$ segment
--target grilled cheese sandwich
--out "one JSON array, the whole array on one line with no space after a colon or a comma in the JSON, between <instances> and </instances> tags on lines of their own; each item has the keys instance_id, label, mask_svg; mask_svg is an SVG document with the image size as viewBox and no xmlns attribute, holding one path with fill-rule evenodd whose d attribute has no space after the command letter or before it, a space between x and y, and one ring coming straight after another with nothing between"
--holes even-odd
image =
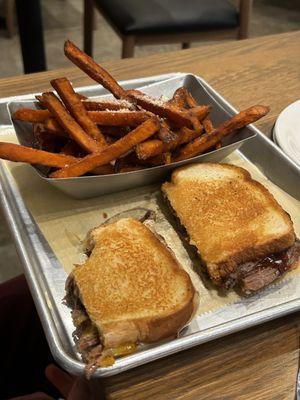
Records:
<instances>
[{"instance_id":1,"label":"grilled cheese sandwich","mask_svg":"<svg viewBox=\"0 0 300 400\"><path fill-rule=\"evenodd\" d=\"M90 373L95 367L111 365L116 357L134 352L140 343L152 343L168 337L175 336L190 320L196 307L197 295L189 276L179 264L172 253L153 232L142 223L131 218L125 218L115 222L92 230L87 239L87 251L90 256L84 264L75 266L66 284L66 302L72 309L73 320L76 327L77 347L88 367Z\"/></svg>"},{"instance_id":2,"label":"grilled cheese sandwich","mask_svg":"<svg viewBox=\"0 0 300 400\"><path fill-rule=\"evenodd\" d=\"M203 163L194 164L180 168L173 172L171 182L163 183L162 190L173 212L186 231L189 241L198 251L212 281L219 286L230 287L239 286L247 295L264 287L285 273L299 264L300 247L299 242L295 240L295 233L291 219L265 187L251 178L250 174L242 168L226 164Z\"/></svg>"}]
</instances>

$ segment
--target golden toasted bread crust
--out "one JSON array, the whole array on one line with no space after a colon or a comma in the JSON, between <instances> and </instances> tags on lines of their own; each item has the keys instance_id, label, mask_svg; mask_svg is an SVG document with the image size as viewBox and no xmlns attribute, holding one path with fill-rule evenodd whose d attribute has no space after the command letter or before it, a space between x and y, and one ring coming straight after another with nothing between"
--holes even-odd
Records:
<instances>
[{"instance_id":1,"label":"golden toasted bread crust","mask_svg":"<svg viewBox=\"0 0 300 400\"><path fill-rule=\"evenodd\" d=\"M236 166L225 164L204 163L184 167L173 172L171 182L163 183L162 190L175 214L186 231L191 244L196 247L206 265L212 280L217 284L222 284L223 280L236 269L237 265L264 257L269 254L283 250L291 246L295 240L295 235L292 222L289 215L282 208L267 189L258 182L252 179L248 171ZM272 219L274 219L274 225L279 224L281 228L275 233L271 232ZM205 176L205 168L212 177L215 173L215 179L210 179Z\"/></svg>"},{"instance_id":2,"label":"golden toasted bread crust","mask_svg":"<svg viewBox=\"0 0 300 400\"><path fill-rule=\"evenodd\" d=\"M104 339L104 343L106 348L116 347L125 343L134 343L138 342L149 343L155 342L175 335L188 323L196 309L197 295L195 291L193 298L192 296L184 306L171 314L163 316L159 316L151 318L144 318L122 321L113 322L101 325L101 331Z\"/></svg>"},{"instance_id":3,"label":"golden toasted bread crust","mask_svg":"<svg viewBox=\"0 0 300 400\"><path fill-rule=\"evenodd\" d=\"M105 347L115 347L121 344L136 342L151 342L176 334L190 319L195 308L196 293L189 276L182 268L172 254L156 236L153 232L140 222L131 218L126 218L109 225L97 228L89 234L88 244L92 253L87 261L74 269L73 275L80 294L81 299L91 319L98 329Z\"/></svg>"}]
</instances>

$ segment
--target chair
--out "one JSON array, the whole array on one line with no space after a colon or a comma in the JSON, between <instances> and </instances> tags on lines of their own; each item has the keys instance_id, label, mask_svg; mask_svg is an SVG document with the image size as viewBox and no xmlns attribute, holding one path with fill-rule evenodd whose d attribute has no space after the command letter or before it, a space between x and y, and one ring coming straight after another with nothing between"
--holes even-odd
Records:
<instances>
[{"instance_id":1,"label":"chair","mask_svg":"<svg viewBox=\"0 0 300 400\"><path fill-rule=\"evenodd\" d=\"M15 0L17 18L19 33L22 55L23 59L24 73L32 73L46 70L46 60L44 42L44 38L41 3L41 0Z\"/></svg>"},{"instance_id":2,"label":"chair","mask_svg":"<svg viewBox=\"0 0 300 400\"><path fill-rule=\"evenodd\" d=\"M122 58L133 57L135 45L144 44L172 43L176 42L182 44L182 48L188 48L192 41L227 39L231 38L244 39L248 37L252 0L240 0L237 7L228 0L84 0L84 48L87 53L92 56L94 9L98 9L122 40Z\"/></svg>"},{"instance_id":3,"label":"chair","mask_svg":"<svg viewBox=\"0 0 300 400\"><path fill-rule=\"evenodd\" d=\"M8 36L8 37L12 38L15 34L16 28L15 30L14 16L15 0L4 0L3 4L4 12L4 17L5 19Z\"/></svg>"}]
</instances>

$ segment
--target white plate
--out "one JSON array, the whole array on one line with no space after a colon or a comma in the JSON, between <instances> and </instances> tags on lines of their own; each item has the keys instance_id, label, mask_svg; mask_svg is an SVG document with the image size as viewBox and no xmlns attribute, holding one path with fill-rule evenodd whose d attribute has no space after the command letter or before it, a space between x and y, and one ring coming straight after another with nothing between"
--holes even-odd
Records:
<instances>
[{"instance_id":1,"label":"white plate","mask_svg":"<svg viewBox=\"0 0 300 400\"><path fill-rule=\"evenodd\" d=\"M274 140L289 157L299 165L300 165L300 99L290 105L281 112L278 118L274 127Z\"/></svg>"}]
</instances>

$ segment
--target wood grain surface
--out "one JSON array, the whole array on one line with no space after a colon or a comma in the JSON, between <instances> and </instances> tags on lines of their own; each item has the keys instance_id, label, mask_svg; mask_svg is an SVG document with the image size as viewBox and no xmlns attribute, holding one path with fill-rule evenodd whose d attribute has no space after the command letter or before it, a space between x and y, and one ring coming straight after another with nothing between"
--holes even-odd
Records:
<instances>
[{"instance_id":1,"label":"wood grain surface","mask_svg":"<svg viewBox=\"0 0 300 400\"><path fill-rule=\"evenodd\" d=\"M171 72L189 72L200 75L205 79L230 102L239 109L258 103L269 105L271 109L269 115L256 125L270 136L272 127L279 112L294 100L299 99L300 87L300 53L299 49L300 37L300 31L242 41L229 42L216 45L206 45L202 47L136 59L127 59L102 63L118 79L127 79ZM66 76L72 80L75 87L95 83L77 68L69 68L23 76L0 79L0 97L43 91L51 88L49 81L55 77ZM62 58L63 56L63 42L62 44Z\"/></svg>"},{"instance_id":2,"label":"wood grain surface","mask_svg":"<svg viewBox=\"0 0 300 400\"><path fill-rule=\"evenodd\" d=\"M112 400L146 399L169 400L207 400L255 399L259 400L294 399L299 353L299 334L300 312L289 316L191 349L99 382L106 398ZM269 105L272 109L267 118L257 124L267 135L271 134L272 127L279 112L290 103L299 99L300 87L300 31L279 35L215 45L207 45L193 49L157 55L140 59L128 59L103 63L117 79L126 79L179 71L191 72L203 77L228 100L239 109L258 103ZM50 88L49 79L65 75L72 80L75 86L85 85L93 82L76 68L70 68L31 75L0 79L0 97L43 91Z\"/></svg>"},{"instance_id":3,"label":"wood grain surface","mask_svg":"<svg viewBox=\"0 0 300 400\"><path fill-rule=\"evenodd\" d=\"M299 318L298 314L211 342L124 373L111 378L104 383L106 398L116 400L144 400L148 399L171 400L222 400L241 400L294 399L296 378L298 363L299 332L298 328Z\"/></svg>"}]
</instances>

